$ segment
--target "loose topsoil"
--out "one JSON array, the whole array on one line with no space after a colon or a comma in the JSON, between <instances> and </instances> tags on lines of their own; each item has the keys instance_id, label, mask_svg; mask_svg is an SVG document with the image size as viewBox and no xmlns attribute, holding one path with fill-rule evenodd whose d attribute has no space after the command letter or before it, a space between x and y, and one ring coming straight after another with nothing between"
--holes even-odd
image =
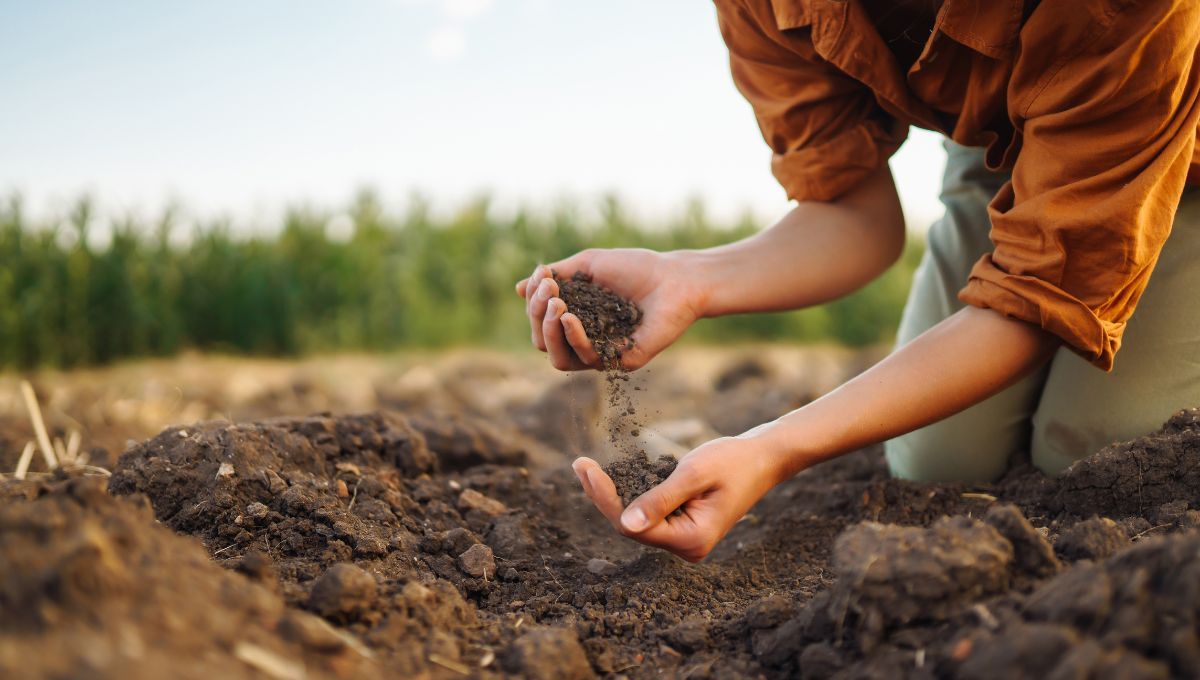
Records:
<instances>
[{"instance_id":1,"label":"loose topsoil","mask_svg":"<svg viewBox=\"0 0 1200 680\"><path fill-rule=\"evenodd\" d=\"M564 459L537 465L519 434L471 417L449 419L378 413L175 426L122 454L110 479L68 477L0 483L0 677L524 677L539 678L634 677L1190 678L1200 675L1200 410L1175 415L1155 434L1104 449L1050 481L1025 468L990 486L934 485L888 479L879 451L863 451L808 470L764 497L704 563L692 565L617 537L581 493Z\"/></svg>"}]
</instances>

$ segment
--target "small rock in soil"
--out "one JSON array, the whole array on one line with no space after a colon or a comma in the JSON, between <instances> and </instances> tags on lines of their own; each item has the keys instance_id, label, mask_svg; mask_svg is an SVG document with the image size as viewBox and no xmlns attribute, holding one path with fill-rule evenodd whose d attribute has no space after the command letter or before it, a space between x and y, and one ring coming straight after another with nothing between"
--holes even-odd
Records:
<instances>
[{"instance_id":1,"label":"small rock in soil","mask_svg":"<svg viewBox=\"0 0 1200 680\"><path fill-rule=\"evenodd\" d=\"M457 503L460 510L465 512L472 510L477 510L490 517L494 517L507 511L507 507L501 502L491 498L474 489L465 489L460 495Z\"/></svg>"},{"instance_id":2,"label":"small rock in soil","mask_svg":"<svg viewBox=\"0 0 1200 680\"><path fill-rule=\"evenodd\" d=\"M709 642L708 624L702 619L695 617L689 617L679 624L665 631L663 636L675 649L690 653L701 649L707 646Z\"/></svg>"},{"instance_id":3,"label":"small rock in soil","mask_svg":"<svg viewBox=\"0 0 1200 680\"><path fill-rule=\"evenodd\" d=\"M247 505L246 510L246 516L255 520L260 520L266 518L269 513L269 508L265 504L256 501Z\"/></svg>"},{"instance_id":4,"label":"small rock in soil","mask_svg":"<svg viewBox=\"0 0 1200 680\"><path fill-rule=\"evenodd\" d=\"M592 558L587 563L587 570L594 575L607 576L614 573L618 570L618 566L610 561L599 558Z\"/></svg>"},{"instance_id":5,"label":"small rock in soil","mask_svg":"<svg viewBox=\"0 0 1200 680\"><path fill-rule=\"evenodd\" d=\"M1123 529L1109 518L1091 518L1065 529L1060 535L1055 547L1059 553L1069 560L1092 559L1104 559L1130 543Z\"/></svg>"},{"instance_id":6,"label":"small rock in soil","mask_svg":"<svg viewBox=\"0 0 1200 680\"><path fill-rule=\"evenodd\" d=\"M376 592L376 582L372 576L360 568L348 563L340 563L333 566L318 578L312 589L308 602L308 608L326 617L353 617L369 609L373 603Z\"/></svg>"},{"instance_id":7,"label":"small rock in soil","mask_svg":"<svg viewBox=\"0 0 1200 680\"><path fill-rule=\"evenodd\" d=\"M782 623L794 615L796 606L790 599L779 594L775 594L762 599L748 608L745 617L746 625L753 629L772 628Z\"/></svg>"},{"instance_id":8,"label":"small rock in soil","mask_svg":"<svg viewBox=\"0 0 1200 680\"><path fill-rule=\"evenodd\" d=\"M475 544L458 556L458 566L468 575L478 578L490 579L494 576L496 569L495 559L491 548L482 544Z\"/></svg>"},{"instance_id":9,"label":"small rock in soil","mask_svg":"<svg viewBox=\"0 0 1200 680\"><path fill-rule=\"evenodd\" d=\"M618 493L626 506L650 489L666 480L677 466L677 461L670 457L664 457L651 461L642 452L637 455L619 458L603 468L613 481Z\"/></svg>"}]
</instances>

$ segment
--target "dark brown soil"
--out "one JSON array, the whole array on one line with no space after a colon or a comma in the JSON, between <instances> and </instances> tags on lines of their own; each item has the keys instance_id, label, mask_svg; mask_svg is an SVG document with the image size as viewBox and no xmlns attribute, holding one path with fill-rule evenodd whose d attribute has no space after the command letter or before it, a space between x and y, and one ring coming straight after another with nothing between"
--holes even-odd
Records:
<instances>
[{"instance_id":1,"label":"dark brown soil","mask_svg":"<svg viewBox=\"0 0 1200 680\"><path fill-rule=\"evenodd\" d=\"M606 288L593 283L590 277L582 272L577 272L569 279L556 279L560 292L560 297L566 304L568 310L579 318L594 348L607 368L612 369L619 367L622 354L630 345L633 334L641 320L642 312L634 302L623 298Z\"/></svg>"},{"instance_id":2,"label":"dark brown soil","mask_svg":"<svg viewBox=\"0 0 1200 680\"><path fill-rule=\"evenodd\" d=\"M123 454L107 488L94 478L0 483L0 675L7 677L502 677L966 677L1200 677L1200 488L1179 483L1200 466L1200 419L1194 411L1178 414L1158 433L1108 449L1073 466L1059 481L1023 469L995 484L970 487L890 481L878 451L860 452L806 471L768 494L705 562L694 566L619 538L582 495L564 458L543 462L516 432L471 416L329 415L241 424L213 422L169 429ZM1115 500L1110 484L1121 484L1132 459L1145 483L1129 498Z\"/></svg>"},{"instance_id":3,"label":"dark brown soil","mask_svg":"<svg viewBox=\"0 0 1200 680\"><path fill-rule=\"evenodd\" d=\"M677 465L677 461L669 457L662 457L652 461L643 453L639 455L623 457L608 464L603 469L613 481L625 505L627 505L640 496L669 477Z\"/></svg>"},{"instance_id":4,"label":"dark brown soil","mask_svg":"<svg viewBox=\"0 0 1200 680\"><path fill-rule=\"evenodd\" d=\"M101 477L22 484L0 510L0 678L136 677L250 678L265 677L331 677L379 673L370 651L357 638L345 634L314 615L286 606L272 582L257 582L217 566L197 541L177 535L155 523L145 497L115 498L106 493Z\"/></svg>"}]
</instances>

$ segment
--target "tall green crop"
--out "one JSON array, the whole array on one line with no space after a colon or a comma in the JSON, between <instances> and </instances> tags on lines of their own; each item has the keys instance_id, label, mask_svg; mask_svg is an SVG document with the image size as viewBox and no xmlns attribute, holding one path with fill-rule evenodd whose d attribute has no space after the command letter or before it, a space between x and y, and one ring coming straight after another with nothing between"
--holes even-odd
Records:
<instances>
[{"instance_id":1,"label":"tall green crop","mask_svg":"<svg viewBox=\"0 0 1200 680\"><path fill-rule=\"evenodd\" d=\"M82 198L62 218L34 224L16 194L0 202L0 367L77 366L131 357L161 356L192 349L264 355L292 355L306 352L481 345L519 346L528 337L521 304L511 287L537 264L561 258L586 247L701 248L751 235L761 225L748 216L729 224L715 223L697 200L664 224L639 224L615 197L604 197L596 207L563 203L548 211L521 209L501 217L484 196L445 216L416 196L405 214L389 214L373 194L364 191L342 213L300 208L289 210L276 229L251 233L222 221L183 223L173 209L154 220L98 216L93 203ZM823 307L785 314L741 316L702 321L687 337L705 342L768 340L797 342L830 341L862 346L891 338L920 250L914 247L896 268L854 296Z\"/></svg>"}]
</instances>

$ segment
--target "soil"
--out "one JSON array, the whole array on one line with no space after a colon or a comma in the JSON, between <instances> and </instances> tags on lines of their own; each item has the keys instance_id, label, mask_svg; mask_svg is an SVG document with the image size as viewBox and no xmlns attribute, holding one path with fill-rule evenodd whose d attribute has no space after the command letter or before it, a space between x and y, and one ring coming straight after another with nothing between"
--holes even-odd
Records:
<instances>
[{"instance_id":1,"label":"soil","mask_svg":"<svg viewBox=\"0 0 1200 680\"><path fill-rule=\"evenodd\" d=\"M661 457L651 462L645 454L638 456L631 456L620 458L603 467L604 471L613 481L623 502L627 505L650 489L666 480L677 466L677 461L670 457Z\"/></svg>"},{"instance_id":2,"label":"soil","mask_svg":"<svg viewBox=\"0 0 1200 680\"><path fill-rule=\"evenodd\" d=\"M619 677L1183 678L1200 676L1200 485L1187 482L1200 466L1200 410L1177 413L1157 433L1104 449L1051 481L1024 467L989 485L924 484L889 479L879 450L857 452L806 471L768 494L703 563L693 565L618 537L584 497L563 454L554 455L501 420L467 413L385 412L173 426L125 451L109 479L60 473L26 481L0 480L0 676L9 677Z\"/></svg>"},{"instance_id":3,"label":"soil","mask_svg":"<svg viewBox=\"0 0 1200 680\"><path fill-rule=\"evenodd\" d=\"M582 272L577 272L569 279L555 279L558 284L561 298L566 304L568 310L579 318L587 335L605 367L611 370L619 368L622 354L631 345L633 335L642 318L641 309L633 302L623 298L604 287L595 284L589 276Z\"/></svg>"}]
</instances>

